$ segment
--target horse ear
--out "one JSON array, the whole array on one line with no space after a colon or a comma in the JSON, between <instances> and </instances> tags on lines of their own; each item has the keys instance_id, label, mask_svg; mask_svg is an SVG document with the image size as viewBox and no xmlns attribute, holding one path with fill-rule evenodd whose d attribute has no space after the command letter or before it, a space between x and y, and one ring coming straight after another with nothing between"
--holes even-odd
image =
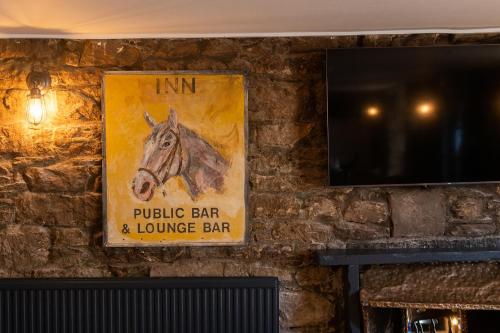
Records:
<instances>
[{"instance_id":1,"label":"horse ear","mask_svg":"<svg viewBox=\"0 0 500 333\"><path fill-rule=\"evenodd\" d=\"M177 128L176 127L178 126L177 117L176 111L172 108L170 108L170 111L168 119L168 123L169 127Z\"/></svg>"},{"instance_id":2,"label":"horse ear","mask_svg":"<svg viewBox=\"0 0 500 333\"><path fill-rule=\"evenodd\" d=\"M144 116L145 120L150 127L153 128L157 125L157 123L147 111L145 113L144 111Z\"/></svg>"}]
</instances>

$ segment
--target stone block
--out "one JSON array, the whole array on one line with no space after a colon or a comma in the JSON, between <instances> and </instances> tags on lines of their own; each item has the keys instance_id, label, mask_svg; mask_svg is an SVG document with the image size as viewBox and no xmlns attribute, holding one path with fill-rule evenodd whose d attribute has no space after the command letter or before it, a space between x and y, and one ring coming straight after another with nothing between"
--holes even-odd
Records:
<instances>
[{"instance_id":1,"label":"stone block","mask_svg":"<svg viewBox=\"0 0 500 333\"><path fill-rule=\"evenodd\" d=\"M331 267L311 266L306 266L308 267L303 267L298 270L295 275L295 279L298 285L303 288L319 288L323 291L331 291L335 287L342 287L342 278L341 274L338 274L339 269L332 269Z\"/></svg>"},{"instance_id":2,"label":"stone block","mask_svg":"<svg viewBox=\"0 0 500 333\"><path fill-rule=\"evenodd\" d=\"M19 271L27 271L44 265L49 260L50 237L48 229L43 227L35 226L8 225L6 228L0 231L0 265L5 268L12 269Z\"/></svg>"},{"instance_id":3,"label":"stone block","mask_svg":"<svg viewBox=\"0 0 500 333\"><path fill-rule=\"evenodd\" d=\"M78 66L80 59L80 54L79 54L75 52L65 51L62 57L62 59L63 63L68 66Z\"/></svg>"},{"instance_id":4,"label":"stone block","mask_svg":"<svg viewBox=\"0 0 500 333\"><path fill-rule=\"evenodd\" d=\"M0 207L0 225L2 225L13 224L15 220L15 208L11 206L12 207ZM0 199L0 200L4 200L2 199Z\"/></svg>"},{"instance_id":5,"label":"stone block","mask_svg":"<svg viewBox=\"0 0 500 333\"><path fill-rule=\"evenodd\" d=\"M290 195L274 194L255 194L250 196L250 208L251 216L257 218L265 218L288 217L299 217L301 206L302 205L301 200Z\"/></svg>"},{"instance_id":6,"label":"stone block","mask_svg":"<svg viewBox=\"0 0 500 333\"><path fill-rule=\"evenodd\" d=\"M323 197L314 197L305 201L305 208L307 211L307 216L311 218L315 218L333 220L337 220L341 218L341 214L340 210L341 204L337 198Z\"/></svg>"},{"instance_id":7,"label":"stone block","mask_svg":"<svg viewBox=\"0 0 500 333\"><path fill-rule=\"evenodd\" d=\"M79 156L77 157L86 156L100 156L102 152L101 133L101 124L92 122L93 123L86 123L77 125L59 126L55 127L53 131L53 140L51 144L54 148L54 153L60 156Z\"/></svg>"},{"instance_id":8,"label":"stone block","mask_svg":"<svg viewBox=\"0 0 500 333\"><path fill-rule=\"evenodd\" d=\"M145 263L158 263L162 261L164 257L164 252L162 248L157 247L148 249L144 248L134 248L126 249L124 254L128 262L136 264Z\"/></svg>"},{"instance_id":9,"label":"stone block","mask_svg":"<svg viewBox=\"0 0 500 333\"><path fill-rule=\"evenodd\" d=\"M226 261L225 263L224 276L228 277L249 276L260 276L277 277L279 280L281 285L285 285L289 287L294 284L294 277L295 269L293 266L269 260L270 261L246 262L240 262Z\"/></svg>"},{"instance_id":10,"label":"stone block","mask_svg":"<svg viewBox=\"0 0 500 333\"><path fill-rule=\"evenodd\" d=\"M184 66L188 70L201 71L205 70L218 71L229 70L229 68L227 64L221 61L214 58L199 58L197 61L193 62L189 62Z\"/></svg>"},{"instance_id":11,"label":"stone block","mask_svg":"<svg viewBox=\"0 0 500 333\"><path fill-rule=\"evenodd\" d=\"M64 246L88 246L90 242L90 237L89 233L85 229L77 228L54 228L54 239L53 246L57 247Z\"/></svg>"},{"instance_id":12,"label":"stone block","mask_svg":"<svg viewBox=\"0 0 500 333\"><path fill-rule=\"evenodd\" d=\"M250 267L250 276L266 276L277 277L282 285L289 285L294 283L294 278L295 268L289 265L283 264L270 260L265 260L267 261L262 261L253 263Z\"/></svg>"},{"instance_id":13,"label":"stone block","mask_svg":"<svg viewBox=\"0 0 500 333\"><path fill-rule=\"evenodd\" d=\"M63 68L59 68L51 75L53 82L52 82L54 86L62 86L71 88L76 87L79 89L89 86L100 86L102 71L101 69L93 67L76 67L72 68L64 67Z\"/></svg>"},{"instance_id":14,"label":"stone block","mask_svg":"<svg viewBox=\"0 0 500 333\"><path fill-rule=\"evenodd\" d=\"M3 101L3 105L2 105L6 112L0 112L0 118L2 125L24 122L26 118L26 91L22 89L9 89L0 92L1 97Z\"/></svg>"},{"instance_id":15,"label":"stone block","mask_svg":"<svg viewBox=\"0 0 500 333\"><path fill-rule=\"evenodd\" d=\"M286 328L312 326L323 324L328 322L333 318L335 306L321 294L305 291L292 291L282 290L280 293L280 325Z\"/></svg>"},{"instance_id":16,"label":"stone block","mask_svg":"<svg viewBox=\"0 0 500 333\"><path fill-rule=\"evenodd\" d=\"M68 124L68 122L97 121L99 121L101 116L101 110L99 102L81 90L74 89L72 90L62 90L56 92L58 105L57 113L52 116L51 123L56 124Z\"/></svg>"},{"instance_id":17,"label":"stone block","mask_svg":"<svg viewBox=\"0 0 500 333\"><path fill-rule=\"evenodd\" d=\"M332 224L328 222L323 223L309 220L300 221L279 221L273 222L269 221L254 223L252 232L257 241L270 241L276 245L280 244L285 245L290 245L295 242L312 245L313 244L321 244L326 245L330 240L332 236Z\"/></svg>"},{"instance_id":18,"label":"stone block","mask_svg":"<svg viewBox=\"0 0 500 333\"><path fill-rule=\"evenodd\" d=\"M496 44L500 42L500 37L498 34L492 33L476 33L474 34L457 34L453 35L453 43L458 44L475 44L479 43L490 44Z\"/></svg>"},{"instance_id":19,"label":"stone block","mask_svg":"<svg viewBox=\"0 0 500 333\"><path fill-rule=\"evenodd\" d=\"M485 202L483 198L466 197L466 198L459 197L451 206L451 212L453 217L464 222L466 221L471 222L479 222L484 221L485 217L484 214L485 206Z\"/></svg>"},{"instance_id":20,"label":"stone block","mask_svg":"<svg viewBox=\"0 0 500 333\"><path fill-rule=\"evenodd\" d=\"M382 224L386 222L389 216L389 212L387 202L383 201L356 200L349 203L344 213L344 219L347 221L361 223L373 223Z\"/></svg>"},{"instance_id":21,"label":"stone block","mask_svg":"<svg viewBox=\"0 0 500 333\"><path fill-rule=\"evenodd\" d=\"M332 227L329 223L325 223L313 221L293 221L289 222L283 221L253 221L251 227L251 241L248 249L243 253L239 253L245 257L256 258L274 258L279 255L282 259L304 260L312 256L315 250L326 249L332 241L333 235L333 231Z\"/></svg>"},{"instance_id":22,"label":"stone block","mask_svg":"<svg viewBox=\"0 0 500 333\"><path fill-rule=\"evenodd\" d=\"M32 271L19 272L12 269L8 269L0 268L0 278L10 278L8 279L15 278L31 278Z\"/></svg>"},{"instance_id":23,"label":"stone block","mask_svg":"<svg viewBox=\"0 0 500 333\"><path fill-rule=\"evenodd\" d=\"M280 121L301 121L307 113L311 95L308 87L303 84L295 82L280 81L276 81L263 77L253 77L249 82L248 94L249 102L249 120L262 122L269 121L273 122Z\"/></svg>"},{"instance_id":24,"label":"stone block","mask_svg":"<svg viewBox=\"0 0 500 333\"><path fill-rule=\"evenodd\" d=\"M340 36L318 37L313 39L306 37L302 37L294 38L293 42L290 46L290 50L292 53L296 53L316 51L322 51L328 48L351 48L357 46L357 36L353 35L349 36Z\"/></svg>"},{"instance_id":25,"label":"stone block","mask_svg":"<svg viewBox=\"0 0 500 333\"><path fill-rule=\"evenodd\" d=\"M223 59L224 61L228 61L233 58L239 53L240 49L240 45L236 39L232 38L219 38L215 39L211 39L206 42L203 49L202 54L203 55L216 58Z\"/></svg>"},{"instance_id":26,"label":"stone block","mask_svg":"<svg viewBox=\"0 0 500 333\"><path fill-rule=\"evenodd\" d=\"M226 246L211 246L209 247L193 247L189 248L189 252L191 257L194 258L223 258L228 256L229 254L229 248Z\"/></svg>"},{"instance_id":27,"label":"stone block","mask_svg":"<svg viewBox=\"0 0 500 333\"><path fill-rule=\"evenodd\" d=\"M101 163L100 159L92 158L76 159L55 164L44 167L29 167L24 172L24 178L30 190L34 192L61 192L65 193L72 192L84 192L93 187L93 181L101 172Z\"/></svg>"},{"instance_id":28,"label":"stone block","mask_svg":"<svg viewBox=\"0 0 500 333\"><path fill-rule=\"evenodd\" d=\"M65 268L72 269L79 267L92 267L99 263L98 258L95 252L89 247L71 247L67 246L65 247L52 247L50 255L50 262L56 267L61 267Z\"/></svg>"},{"instance_id":29,"label":"stone block","mask_svg":"<svg viewBox=\"0 0 500 333\"><path fill-rule=\"evenodd\" d=\"M296 191L299 187L300 179L296 177L288 175L264 175L252 174L250 177L250 185L252 190L257 192L291 192Z\"/></svg>"},{"instance_id":30,"label":"stone block","mask_svg":"<svg viewBox=\"0 0 500 333\"><path fill-rule=\"evenodd\" d=\"M456 224L450 225L447 231L448 235L460 237L479 237L484 236L491 235L495 233L497 228L494 224L476 223L470 224Z\"/></svg>"},{"instance_id":31,"label":"stone block","mask_svg":"<svg viewBox=\"0 0 500 333\"><path fill-rule=\"evenodd\" d=\"M8 39L4 39L0 44L0 57L3 59L22 58L26 58L31 56L33 51L33 41L29 39L19 39L14 41Z\"/></svg>"},{"instance_id":32,"label":"stone block","mask_svg":"<svg viewBox=\"0 0 500 333\"><path fill-rule=\"evenodd\" d=\"M313 128L313 124L309 123L284 123L280 124L268 124L262 125L257 128L257 142L259 146L293 147L297 142L307 136Z\"/></svg>"},{"instance_id":33,"label":"stone block","mask_svg":"<svg viewBox=\"0 0 500 333\"><path fill-rule=\"evenodd\" d=\"M178 39L176 40L172 40L167 43L161 43L157 49L153 54L155 57L166 58L191 58L199 55L200 51L200 39Z\"/></svg>"},{"instance_id":34,"label":"stone block","mask_svg":"<svg viewBox=\"0 0 500 333\"><path fill-rule=\"evenodd\" d=\"M113 276L121 278L140 277L150 277L150 269L149 265L145 264L113 264L108 267L113 275Z\"/></svg>"},{"instance_id":35,"label":"stone block","mask_svg":"<svg viewBox=\"0 0 500 333\"><path fill-rule=\"evenodd\" d=\"M249 167L252 172L261 175L274 175L278 173L284 174L285 173L291 173L294 169L294 161L290 159L287 155L286 151L281 149L272 149L270 150L259 150L256 155L251 157L249 163Z\"/></svg>"},{"instance_id":36,"label":"stone block","mask_svg":"<svg viewBox=\"0 0 500 333\"><path fill-rule=\"evenodd\" d=\"M178 260L171 263L161 263L153 264L151 268L150 275L152 277L182 277L197 276L201 277L222 276L224 272L224 264L220 261L199 260L181 259L183 260Z\"/></svg>"},{"instance_id":37,"label":"stone block","mask_svg":"<svg viewBox=\"0 0 500 333\"><path fill-rule=\"evenodd\" d=\"M15 223L24 224L53 225L73 227L76 226L85 227L96 226L100 224L102 218L101 207L101 195L88 193L84 195L69 195L53 193L38 193L24 192L15 199L16 210Z\"/></svg>"},{"instance_id":38,"label":"stone block","mask_svg":"<svg viewBox=\"0 0 500 333\"><path fill-rule=\"evenodd\" d=\"M132 44L122 40L102 40L96 41L90 40L85 42L79 64L81 66L108 66L112 65L125 66L131 66L138 62L141 57L140 51Z\"/></svg>"},{"instance_id":39,"label":"stone block","mask_svg":"<svg viewBox=\"0 0 500 333\"><path fill-rule=\"evenodd\" d=\"M335 237L342 240L370 240L382 238L390 238L390 229L388 226L373 224L368 224L358 223L343 221L336 221L333 223L334 235Z\"/></svg>"},{"instance_id":40,"label":"stone block","mask_svg":"<svg viewBox=\"0 0 500 333\"><path fill-rule=\"evenodd\" d=\"M111 272L105 267L95 267L95 265L91 267L87 266L80 266L68 268L64 268L56 265L47 266L35 269L33 273L33 277L38 278L107 278L111 277Z\"/></svg>"},{"instance_id":41,"label":"stone block","mask_svg":"<svg viewBox=\"0 0 500 333\"><path fill-rule=\"evenodd\" d=\"M418 190L395 190L390 193L390 204L392 212L393 232L393 236L398 237L414 237L437 236L443 236L445 231L446 215L446 210L443 193L440 189L424 190Z\"/></svg>"}]
</instances>

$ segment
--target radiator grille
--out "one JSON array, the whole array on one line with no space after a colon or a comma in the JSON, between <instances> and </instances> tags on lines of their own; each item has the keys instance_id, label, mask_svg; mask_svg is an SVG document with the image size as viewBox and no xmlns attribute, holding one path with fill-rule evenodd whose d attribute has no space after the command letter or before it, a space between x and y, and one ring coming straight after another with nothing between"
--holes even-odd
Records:
<instances>
[{"instance_id":1,"label":"radiator grille","mask_svg":"<svg viewBox=\"0 0 500 333\"><path fill-rule=\"evenodd\" d=\"M278 332L278 281L273 278L192 278L186 279L112 280L1 280L0 285L0 333L160 333L271 333Z\"/></svg>"}]
</instances>

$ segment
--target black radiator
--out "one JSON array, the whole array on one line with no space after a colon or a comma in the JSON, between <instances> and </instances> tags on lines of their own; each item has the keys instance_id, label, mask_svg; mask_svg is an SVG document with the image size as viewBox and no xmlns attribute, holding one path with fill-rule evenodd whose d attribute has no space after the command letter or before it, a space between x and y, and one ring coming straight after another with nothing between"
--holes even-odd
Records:
<instances>
[{"instance_id":1,"label":"black radiator","mask_svg":"<svg viewBox=\"0 0 500 333\"><path fill-rule=\"evenodd\" d=\"M49 280L33 279L0 279L0 333L176 333L278 333L278 281L274 278L169 278L167 279L75 279L65 280L53 279Z\"/></svg>"}]
</instances>

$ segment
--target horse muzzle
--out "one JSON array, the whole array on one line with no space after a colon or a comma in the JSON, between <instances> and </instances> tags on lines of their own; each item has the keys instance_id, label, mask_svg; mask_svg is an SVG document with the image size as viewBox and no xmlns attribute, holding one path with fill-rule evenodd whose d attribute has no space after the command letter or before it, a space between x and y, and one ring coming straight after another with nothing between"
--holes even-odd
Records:
<instances>
[{"instance_id":1,"label":"horse muzzle","mask_svg":"<svg viewBox=\"0 0 500 333\"><path fill-rule=\"evenodd\" d=\"M148 201L152 199L154 191L157 186L157 182L151 173L143 170L139 170L134 178L132 185L132 189L134 194L139 200L144 201Z\"/></svg>"}]
</instances>

